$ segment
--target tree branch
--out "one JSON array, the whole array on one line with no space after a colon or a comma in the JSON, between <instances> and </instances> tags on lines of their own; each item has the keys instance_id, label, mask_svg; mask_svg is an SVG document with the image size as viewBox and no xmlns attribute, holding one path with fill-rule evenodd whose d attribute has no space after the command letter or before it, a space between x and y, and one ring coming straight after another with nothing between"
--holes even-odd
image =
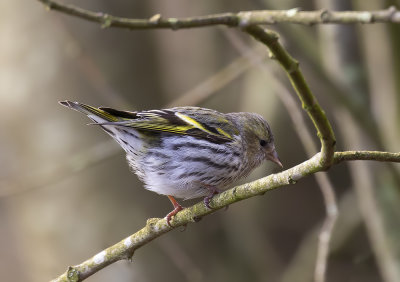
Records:
<instances>
[{"instance_id":1,"label":"tree branch","mask_svg":"<svg viewBox=\"0 0 400 282\"><path fill-rule=\"evenodd\" d=\"M47 9L51 9L94 22L100 23L103 28L111 27L115 27L131 29L144 29L165 28L174 30L184 28L194 28L217 25L225 25L235 27L245 27L251 25L285 23L290 23L310 25L317 24L352 24L357 23L368 24L380 22L385 22L400 23L400 12L393 6L385 10L373 11L329 11L324 9L316 11L299 11L299 9L281 10L270 10L248 11L236 13L225 13L195 17L181 18L169 18L163 19L161 15L157 14L148 19L133 19L113 16L100 12L95 12L77 7L73 5L63 4L57 1L51 0L37 0L44 4Z\"/></svg>"},{"instance_id":2,"label":"tree branch","mask_svg":"<svg viewBox=\"0 0 400 282\"><path fill-rule=\"evenodd\" d=\"M332 164L334 149L336 141L332 128L325 114L312 93L303 76L300 70L299 63L294 59L289 54L278 41L278 36L275 32L251 25L243 30L267 46L272 54L272 58L277 60L285 70L302 104L303 109L307 112L315 127L322 146L321 150L322 156L321 161L321 165L323 168L327 168Z\"/></svg>"},{"instance_id":3,"label":"tree branch","mask_svg":"<svg viewBox=\"0 0 400 282\"><path fill-rule=\"evenodd\" d=\"M400 152L398 153L394 153L378 151L346 151L342 152L335 152L334 157L334 164L336 164L345 161L363 160L367 160L385 162L400 162Z\"/></svg>"},{"instance_id":4,"label":"tree branch","mask_svg":"<svg viewBox=\"0 0 400 282\"><path fill-rule=\"evenodd\" d=\"M102 251L93 257L78 265L71 267L64 273L53 281L82 281L108 265L120 260L127 259L131 259L135 251L158 237L180 226L199 221L202 217L215 212L220 209L227 206L245 199L259 195L279 187L290 184L294 184L304 177L322 170L321 164L321 153L318 153L308 160L298 165L280 173L269 175L261 179L232 188L212 198L211 203L214 208L213 210L207 209L202 201L194 205L183 210L173 217L172 223L173 227L168 226L165 218L154 218L147 220L146 226L134 234L114 245ZM345 152L336 152L334 155L335 164L343 161L352 160L368 160L400 162L400 153L377 152L363 151L347 151Z\"/></svg>"}]
</instances>

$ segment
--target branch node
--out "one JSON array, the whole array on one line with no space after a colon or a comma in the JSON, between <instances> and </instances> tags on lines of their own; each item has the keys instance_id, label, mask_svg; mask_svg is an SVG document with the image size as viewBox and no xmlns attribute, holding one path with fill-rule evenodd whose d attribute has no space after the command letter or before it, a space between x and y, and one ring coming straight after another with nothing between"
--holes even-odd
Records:
<instances>
[{"instance_id":1,"label":"branch node","mask_svg":"<svg viewBox=\"0 0 400 282\"><path fill-rule=\"evenodd\" d=\"M269 49L268 54L269 59L274 60L276 60L276 55L275 57L274 53L272 53Z\"/></svg>"},{"instance_id":2,"label":"branch node","mask_svg":"<svg viewBox=\"0 0 400 282\"><path fill-rule=\"evenodd\" d=\"M127 237L124 241L124 247L128 249L127 253L121 256L121 259L125 259L129 261L130 262L132 262L132 258L134 254L135 250L136 249L132 248L131 247L133 243L133 242L131 237Z\"/></svg>"},{"instance_id":3,"label":"branch node","mask_svg":"<svg viewBox=\"0 0 400 282\"><path fill-rule=\"evenodd\" d=\"M162 17L161 14L157 14L153 15L153 16L149 18L149 22L152 24L156 25L159 24L160 21Z\"/></svg>"},{"instance_id":4,"label":"branch node","mask_svg":"<svg viewBox=\"0 0 400 282\"><path fill-rule=\"evenodd\" d=\"M68 269L67 274L67 278L69 282L75 282L80 281L79 274L80 276L80 272L75 268L71 266Z\"/></svg>"},{"instance_id":5,"label":"branch node","mask_svg":"<svg viewBox=\"0 0 400 282\"><path fill-rule=\"evenodd\" d=\"M241 12L238 14L239 18L239 22L238 27L242 29L244 29L250 25L250 21L252 13L250 12Z\"/></svg>"},{"instance_id":6,"label":"branch node","mask_svg":"<svg viewBox=\"0 0 400 282\"><path fill-rule=\"evenodd\" d=\"M239 199L238 195L237 194L237 189L235 186L232 190L232 196L233 196L235 200Z\"/></svg>"},{"instance_id":7,"label":"branch node","mask_svg":"<svg viewBox=\"0 0 400 282\"><path fill-rule=\"evenodd\" d=\"M291 184L296 184L297 183L297 179L296 181L293 176L289 176L288 179L288 183Z\"/></svg>"},{"instance_id":8,"label":"branch node","mask_svg":"<svg viewBox=\"0 0 400 282\"><path fill-rule=\"evenodd\" d=\"M288 183L291 184L296 184L303 176L303 175L299 173L295 173L291 175L288 178Z\"/></svg>"},{"instance_id":9,"label":"branch node","mask_svg":"<svg viewBox=\"0 0 400 282\"><path fill-rule=\"evenodd\" d=\"M296 16L296 15L300 9L301 8L295 7L297 8L293 8L289 10L287 10L286 15L288 17L292 17Z\"/></svg>"},{"instance_id":10,"label":"branch node","mask_svg":"<svg viewBox=\"0 0 400 282\"><path fill-rule=\"evenodd\" d=\"M323 23L325 23L329 21L331 17L331 15L330 11L326 10L327 9L322 9L320 12L320 18Z\"/></svg>"},{"instance_id":11,"label":"branch node","mask_svg":"<svg viewBox=\"0 0 400 282\"><path fill-rule=\"evenodd\" d=\"M156 224L160 219L161 218L150 218L149 219L148 218L146 222L146 226L149 230L153 231Z\"/></svg>"},{"instance_id":12,"label":"branch node","mask_svg":"<svg viewBox=\"0 0 400 282\"><path fill-rule=\"evenodd\" d=\"M387 11L389 15L389 17L388 15L390 21L394 21L394 18L397 11L397 8L396 7L392 5L393 6L390 6L387 10Z\"/></svg>"},{"instance_id":13,"label":"branch node","mask_svg":"<svg viewBox=\"0 0 400 282\"><path fill-rule=\"evenodd\" d=\"M298 71L299 67L300 64L298 60L293 59L288 69L287 70L288 73L291 74L292 74Z\"/></svg>"},{"instance_id":14,"label":"branch node","mask_svg":"<svg viewBox=\"0 0 400 282\"><path fill-rule=\"evenodd\" d=\"M128 262L131 263L133 262L133 258L134 252L132 252L128 254L127 257Z\"/></svg>"},{"instance_id":15,"label":"branch node","mask_svg":"<svg viewBox=\"0 0 400 282\"><path fill-rule=\"evenodd\" d=\"M193 216L192 219L192 221L196 223L200 221L202 218L201 216Z\"/></svg>"},{"instance_id":16,"label":"branch node","mask_svg":"<svg viewBox=\"0 0 400 282\"><path fill-rule=\"evenodd\" d=\"M99 16L101 16L102 20L101 28L104 29L105 29L111 26L111 25L113 21L111 16L107 14L101 13L100 11Z\"/></svg>"},{"instance_id":17,"label":"branch node","mask_svg":"<svg viewBox=\"0 0 400 282\"><path fill-rule=\"evenodd\" d=\"M168 22L171 26L171 29L174 30L178 30L179 28L179 20L176 18L170 18L169 17Z\"/></svg>"},{"instance_id":18,"label":"branch node","mask_svg":"<svg viewBox=\"0 0 400 282\"><path fill-rule=\"evenodd\" d=\"M374 18L372 14L369 12L360 12L359 16L357 17L360 19L361 23L372 23L374 22Z\"/></svg>"}]
</instances>

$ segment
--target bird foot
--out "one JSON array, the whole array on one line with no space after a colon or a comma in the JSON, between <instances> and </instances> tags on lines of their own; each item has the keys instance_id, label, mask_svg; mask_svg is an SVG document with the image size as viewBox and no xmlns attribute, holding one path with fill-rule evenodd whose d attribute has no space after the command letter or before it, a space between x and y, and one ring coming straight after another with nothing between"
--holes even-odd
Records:
<instances>
[{"instance_id":1,"label":"bird foot","mask_svg":"<svg viewBox=\"0 0 400 282\"><path fill-rule=\"evenodd\" d=\"M214 196L215 195L221 192L216 188L215 187L211 187L210 190L211 193L203 199L203 201L206 207L210 209L214 209L210 206L210 202Z\"/></svg>"},{"instance_id":2,"label":"bird foot","mask_svg":"<svg viewBox=\"0 0 400 282\"><path fill-rule=\"evenodd\" d=\"M172 226L170 222L173 216L174 216L180 211L184 209L172 196L168 196L168 197L173 205L174 207L174 209L170 212L168 213L166 217L167 223L171 228Z\"/></svg>"},{"instance_id":3,"label":"bird foot","mask_svg":"<svg viewBox=\"0 0 400 282\"><path fill-rule=\"evenodd\" d=\"M174 216L180 211L184 209L183 207L179 205L180 206L175 207L171 212L167 214L166 219L167 219L167 223L171 228L172 226L170 222L173 216Z\"/></svg>"}]
</instances>

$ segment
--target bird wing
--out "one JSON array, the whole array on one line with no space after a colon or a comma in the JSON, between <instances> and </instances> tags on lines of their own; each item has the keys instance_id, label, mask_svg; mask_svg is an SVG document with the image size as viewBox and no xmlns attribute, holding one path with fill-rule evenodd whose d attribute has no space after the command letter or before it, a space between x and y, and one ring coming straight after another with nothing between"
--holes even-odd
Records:
<instances>
[{"instance_id":1,"label":"bird wing","mask_svg":"<svg viewBox=\"0 0 400 282\"><path fill-rule=\"evenodd\" d=\"M109 125L130 127L135 129L159 132L166 132L181 135L186 135L208 140L217 143L225 143L233 140L233 137L219 126L217 126L217 120L213 120L213 116L206 112L202 112L206 109L196 108L179 108L138 112L125 112L107 108L98 108L109 114L117 115L117 116L123 119L121 121L100 123L100 125ZM219 115L218 120L223 119ZM228 122L225 118L224 121Z\"/></svg>"},{"instance_id":2,"label":"bird wing","mask_svg":"<svg viewBox=\"0 0 400 282\"><path fill-rule=\"evenodd\" d=\"M226 119L223 114L207 109L195 107L179 107L170 109L145 111L139 112L122 111L106 107L101 107L97 108L77 102L63 101L60 104L83 113L89 116L94 115L104 120L104 122L97 121L92 124L129 127L140 130L159 132L165 132L180 135L186 135L208 140L217 143L223 143L233 141L233 135L238 134L236 129L232 123Z\"/></svg>"}]
</instances>

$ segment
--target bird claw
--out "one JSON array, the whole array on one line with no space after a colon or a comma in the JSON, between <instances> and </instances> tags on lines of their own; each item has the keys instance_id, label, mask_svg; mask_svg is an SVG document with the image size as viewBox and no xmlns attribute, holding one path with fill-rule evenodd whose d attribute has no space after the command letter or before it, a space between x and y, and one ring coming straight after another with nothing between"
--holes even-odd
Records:
<instances>
[{"instance_id":1,"label":"bird claw","mask_svg":"<svg viewBox=\"0 0 400 282\"><path fill-rule=\"evenodd\" d=\"M212 195L208 196L206 196L203 200L204 203L207 208L212 209L214 209L209 205L210 203L210 201L214 195L213 193Z\"/></svg>"},{"instance_id":2,"label":"bird claw","mask_svg":"<svg viewBox=\"0 0 400 282\"><path fill-rule=\"evenodd\" d=\"M210 209L215 209L210 206L210 202L215 195L219 193L220 192L216 189L218 188L213 187L211 190L211 194L207 196L203 199L203 201L206 207Z\"/></svg>"},{"instance_id":3,"label":"bird claw","mask_svg":"<svg viewBox=\"0 0 400 282\"><path fill-rule=\"evenodd\" d=\"M184 209L183 207L179 205L180 206L176 206L175 205L174 210L173 210L167 214L166 218L167 222L167 223L171 228L172 226L170 222L173 216L174 216L180 211Z\"/></svg>"}]
</instances>

